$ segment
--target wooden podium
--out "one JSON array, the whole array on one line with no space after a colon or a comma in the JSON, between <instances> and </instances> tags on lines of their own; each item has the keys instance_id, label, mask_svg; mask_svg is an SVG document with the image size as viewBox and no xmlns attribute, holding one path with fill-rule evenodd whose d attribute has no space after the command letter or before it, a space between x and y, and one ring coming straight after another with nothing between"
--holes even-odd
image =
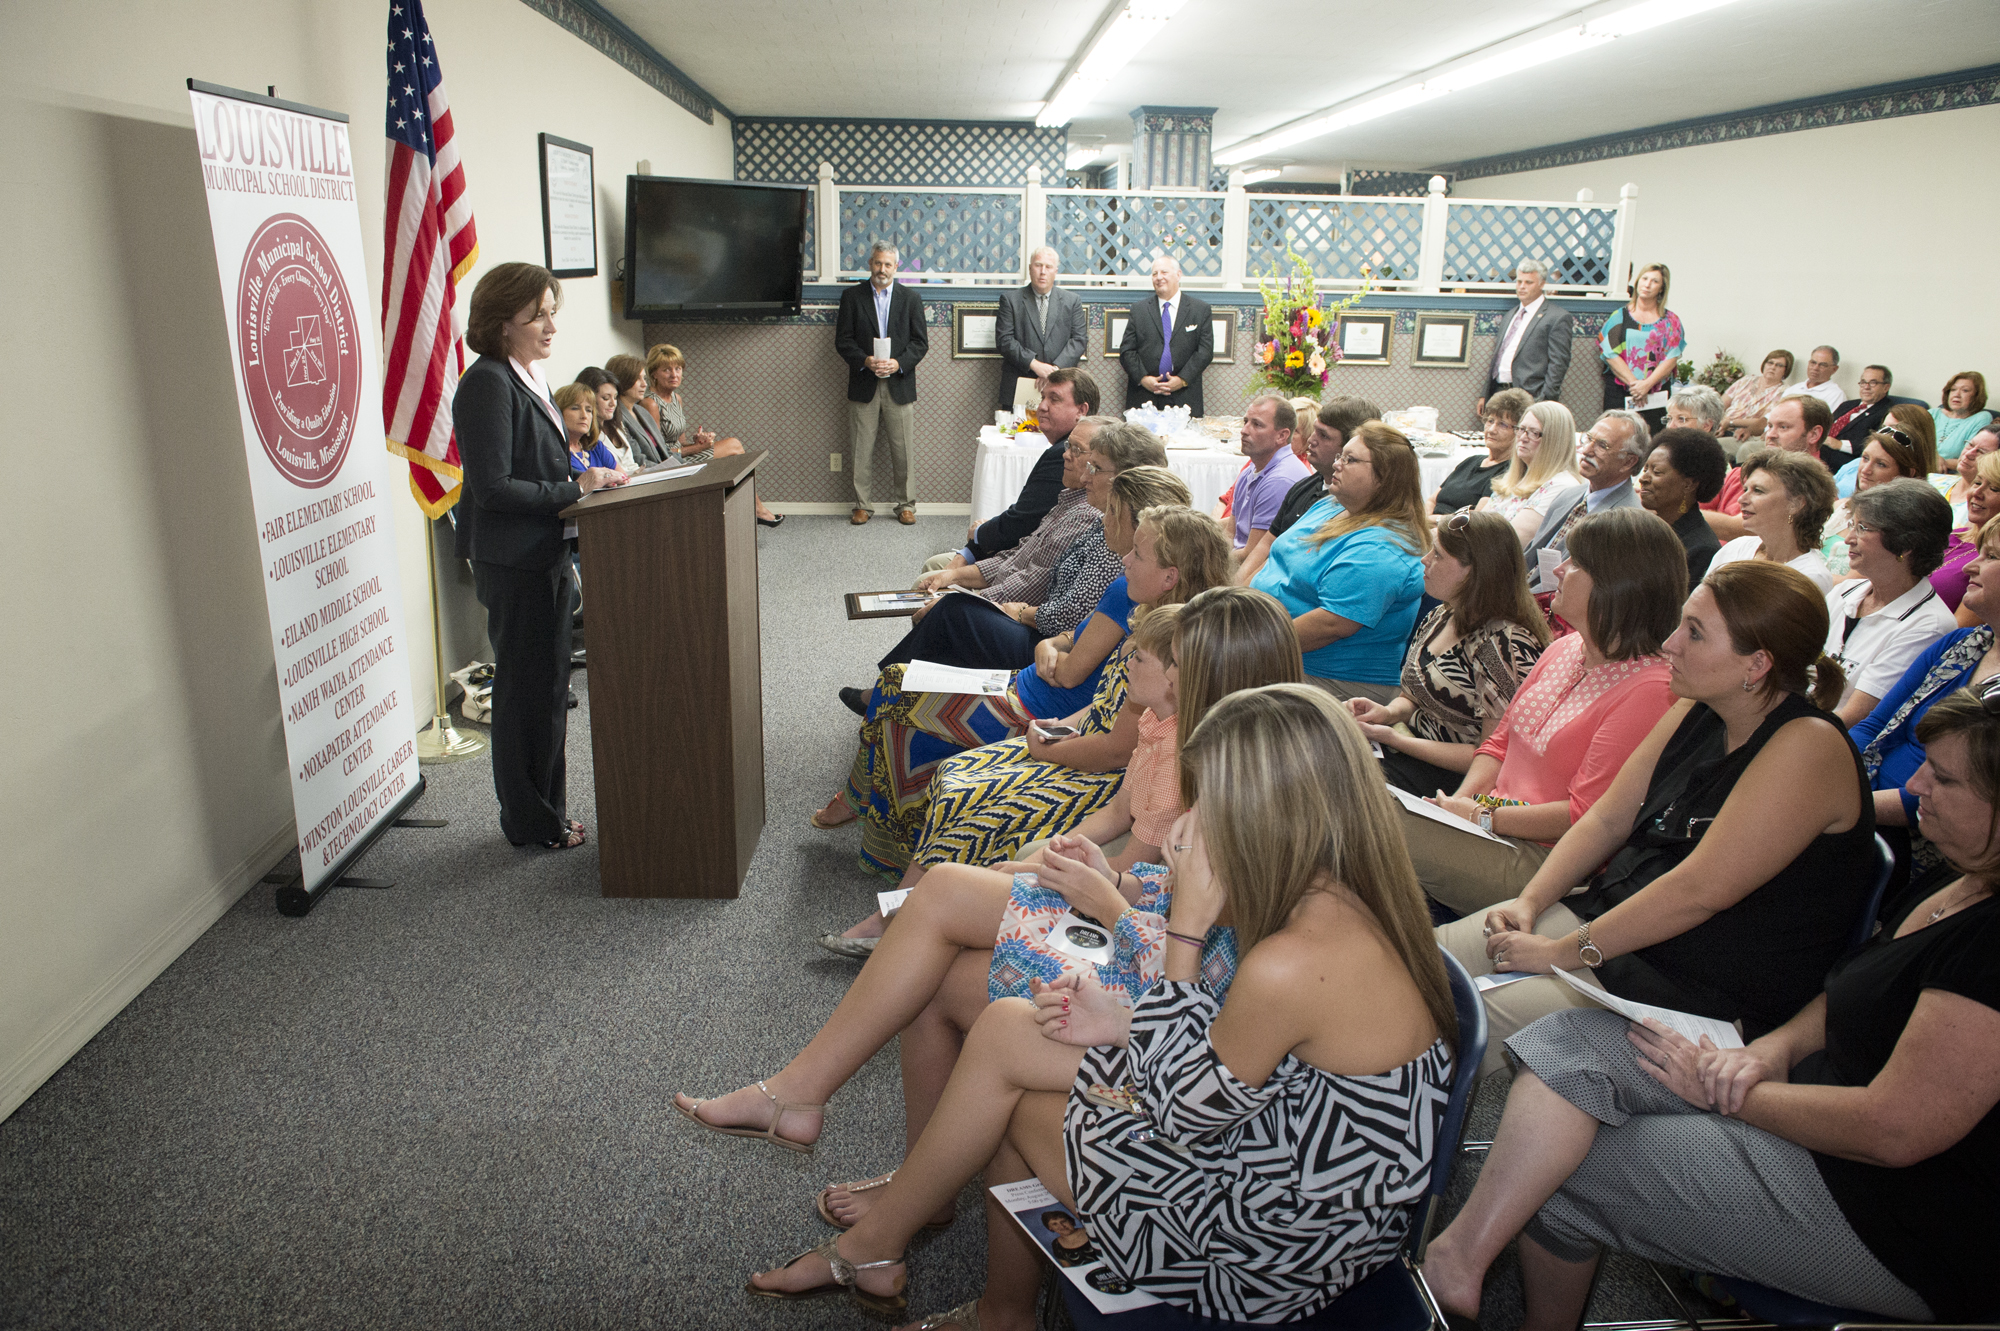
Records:
<instances>
[{"instance_id":1,"label":"wooden podium","mask_svg":"<svg viewBox=\"0 0 2000 1331\"><path fill-rule=\"evenodd\" d=\"M606 897L736 898L765 820L758 559L752 477L763 451L714 460L684 476L593 493L561 515L577 524L582 571L602 893Z\"/></svg>"}]
</instances>

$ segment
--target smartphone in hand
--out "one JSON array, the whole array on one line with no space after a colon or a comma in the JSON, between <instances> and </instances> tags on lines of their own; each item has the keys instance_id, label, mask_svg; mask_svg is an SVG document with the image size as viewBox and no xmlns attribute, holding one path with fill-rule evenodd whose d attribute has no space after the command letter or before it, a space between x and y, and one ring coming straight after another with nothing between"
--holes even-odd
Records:
<instances>
[{"instance_id":1,"label":"smartphone in hand","mask_svg":"<svg viewBox=\"0 0 2000 1331\"><path fill-rule=\"evenodd\" d=\"M1046 743L1077 736L1079 732L1076 727L1058 722L1035 721L1031 723L1038 736Z\"/></svg>"}]
</instances>

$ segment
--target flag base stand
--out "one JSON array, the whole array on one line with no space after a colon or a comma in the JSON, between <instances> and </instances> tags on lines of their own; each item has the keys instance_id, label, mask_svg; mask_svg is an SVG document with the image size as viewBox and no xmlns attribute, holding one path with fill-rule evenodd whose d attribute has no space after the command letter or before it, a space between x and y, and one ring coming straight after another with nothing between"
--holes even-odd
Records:
<instances>
[{"instance_id":1,"label":"flag base stand","mask_svg":"<svg viewBox=\"0 0 2000 1331\"><path fill-rule=\"evenodd\" d=\"M440 713L434 717L430 725L416 737L416 752L420 765L433 765L457 762L485 753L489 745L480 735L457 732L446 714Z\"/></svg>"},{"instance_id":2,"label":"flag base stand","mask_svg":"<svg viewBox=\"0 0 2000 1331\"><path fill-rule=\"evenodd\" d=\"M431 724L416 736L416 753L420 765L436 765L456 762L471 758L487 751L488 741L476 734L463 734L454 728L447 712L448 684L444 663L436 547L434 541L427 541L433 627L434 663L436 674L435 712Z\"/></svg>"}]
</instances>

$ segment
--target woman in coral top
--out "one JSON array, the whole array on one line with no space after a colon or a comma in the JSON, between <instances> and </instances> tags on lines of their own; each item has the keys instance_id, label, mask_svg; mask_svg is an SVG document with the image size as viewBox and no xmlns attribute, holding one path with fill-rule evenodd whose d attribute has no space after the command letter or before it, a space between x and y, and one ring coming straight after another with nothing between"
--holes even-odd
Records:
<instances>
[{"instance_id":1,"label":"woman in coral top","mask_svg":"<svg viewBox=\"0 0 2000 1331\"><path fill-rule=\"evenodd\" d=\"M1688 590L1684 548L1670 526L1647 510L1626 507L1585 517L1572 529L1552 609L1578 631L1557 640L1545 651L1509 705L1497 729L1481 746L1456 794L1440 791L1429 802L1492 833L1492 840L1404 810L1403 829L1420 882L1431 897L1459 913L1474 912L1518 896L1563 834L1603 795L1627 758L1674 701L1660 647L1674 631Z\"/></svg>"}]
</instances>

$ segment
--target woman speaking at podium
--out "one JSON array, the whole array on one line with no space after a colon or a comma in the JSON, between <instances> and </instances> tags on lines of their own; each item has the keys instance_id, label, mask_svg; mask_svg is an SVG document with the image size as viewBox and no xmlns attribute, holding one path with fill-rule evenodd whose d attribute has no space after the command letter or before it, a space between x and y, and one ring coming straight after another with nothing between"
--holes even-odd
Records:
<instances>
[{"instance_id":1,"label":"woman speaking at podium","mask_svg":"<svg viewBox=\"0 0 2000 1331\"><path fill-rule=\"evenodd\" d=\"M625 483L623 472L591 466L572 479L564 429L539 364L551 355L561 286L547 268L519 262L499 265L481 277L471 299L466 342L480 357L461 377L452 407L465 489L457 511L456 553L471 562L476 595L485 609L496 662L490 717L492 764L502 830L511 843L567 850L584 844L585 828L567 817L564 766L572 617L577 603L570 544L559 512L596 489Z\"/></svg>"}]
</instances>

